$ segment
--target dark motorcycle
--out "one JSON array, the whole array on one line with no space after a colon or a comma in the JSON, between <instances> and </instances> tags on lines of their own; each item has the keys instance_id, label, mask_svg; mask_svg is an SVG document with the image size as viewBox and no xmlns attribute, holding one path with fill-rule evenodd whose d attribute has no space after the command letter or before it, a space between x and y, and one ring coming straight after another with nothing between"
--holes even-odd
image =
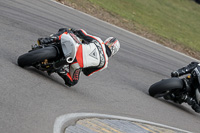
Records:
<instances>
[{"instance_id":1,"label":"dark motorcycle","mask_svg":"<svg viewBox=\"0 0 200 133\"><path fill-rule=\"evenodd\" d=\"M199 108L200 100L200 66L198 66L192 71L190 75L181 79L182 78L173 77L168 79L164 79L150 86L149 90L149 94L154 97L157 98L162 97L166 100L170 100L176 103L182 104L184 102L189 104L195 111L199 113L200 111L198 108Z\"/></svg>"},{"instance_id":2,"label":"dark motorcycle","mask_svg":"<svg viewBox=\"0 0 200 133\"><path fill-rule=\"evenodd\" d=\"M21 67L27 67L32 66L42 71L46 71L49 75L52 73L57 71L65 65L72 63L75 57L75 49L77 42L78 38L71 32L72 33L68 32L70 33L64 34L61 37L61 41L57 43L45 44L39 45L39 43L32 46L32 51L31 49L28 53L22 54L24 55L19 56L18 61L18 65Z\"/></svg>"}]
</instances>

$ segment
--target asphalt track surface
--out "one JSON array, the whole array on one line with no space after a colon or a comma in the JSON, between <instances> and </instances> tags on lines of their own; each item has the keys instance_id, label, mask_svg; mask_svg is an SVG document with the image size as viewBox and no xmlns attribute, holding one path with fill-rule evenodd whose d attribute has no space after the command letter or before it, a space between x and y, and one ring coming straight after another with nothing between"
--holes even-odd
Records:
<instances>
[{"instance_id":1,"label":"asphalt track surface","mask_svg":"<svg viewBox=\"0 0 200 133\"><path fill-rule=\"evenodd\" d=\"M98 113L122 116L145 120L163 124L174 127L193 132L199 132L200 119L200 115L194 112L190 107L185 104L181 105L177 105L163 100L154 99L148 95L148 87L155 82L161 79L170 77L170 72L190 63L193 59L171 50L160 45L137 36L126 31L106 23L70 8L47 0L0 0L0 41L1 39L0 49L0 133L48 133L53 131L53 125L56 118L64 114L85 112L88 113ZM82 75L79 82L76 86L70 88L65 86L63 80L55 74L49 77L46 73L40 72L33 68L29 68L25 69L21 68L17 65L17 57L29 50L31 45L36 43L37 38L44 37L56 32L60 27L66 27L83 28L89 33L105 39L110 36L114 36L118 38L121 43L121 50L109 61L108 68L89 77Z\"/></svg>"}]
</instances>

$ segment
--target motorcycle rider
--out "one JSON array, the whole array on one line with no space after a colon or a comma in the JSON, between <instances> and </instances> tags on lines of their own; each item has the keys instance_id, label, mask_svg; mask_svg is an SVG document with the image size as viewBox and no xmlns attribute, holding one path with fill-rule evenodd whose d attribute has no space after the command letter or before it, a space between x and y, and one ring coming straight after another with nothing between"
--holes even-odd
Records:
<instances>
[{"instance_id":1,"label":"motorcycle rider","mask_svg":"<svg viewBox=\"0 0 200 133\"><path fill-rule=\"evenodd\" d=\"M198 67L200 67L200 63L196 62L191 62L190 64L184 67L179 69L176 71L171 72L171 77L178 77L183 75L188 74L190 73L193 79L194 80L195 80L197 75L193 73L193 70L197 68ZM191 105L192 108L195 112L200 113L200 93L198 89L195 88L199 87L194 85L196 84L192 84L190 85L194 87L193 88L197 89L196 90L192 90L194 94L195 92L196 94L196 96L195 97L191 97L187 96L188 97L183 96L182 99L182 100L186 102L190 105Z\"/></svg>"},{"instance_id":2,"label":"motorcycle rider","mask_svg":"<svg viewBox=\"0 0 200 133\"><path fill-rule=\"evenodd\" d=\"M81 70L86 76L89 76L98 71L100 71L106 68L108 64L108 58L111 57L119 51L120 45L119 41L116 38L112 37L107 38L104 42L98 37L87 34L83 29L78 30L65 28L61 28L57 33L52 35L51 37L45 38L39 38L38 41L39 44L49 44L54 42L61 43L61 37L64 33L65 34L72 32L77 36L73 36L73 38L76 42L76 57L73 62L69 64L69 70L67 70L65 66L59 70L57 71L58 75L64 79L66 85L70 87L78 83L78 82Z\"/></svg>"}]
</instances>

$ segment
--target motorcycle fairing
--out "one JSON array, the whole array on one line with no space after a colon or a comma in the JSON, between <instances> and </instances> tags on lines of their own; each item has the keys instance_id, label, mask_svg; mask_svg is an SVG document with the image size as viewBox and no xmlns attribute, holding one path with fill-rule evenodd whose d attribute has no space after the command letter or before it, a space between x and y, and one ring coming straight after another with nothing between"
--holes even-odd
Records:
<instances>
[{"instance_id":1,"label":"motorcycle fairing","mask_svg":"<svg viewBox=\"0 0 200 133\"><path fill-rule=\"evenodd\" d=\"M72 63L74 61L76 53L76 43L72 37L68 34L63 34L61 37L61 42L62 50L67 62L70 63Z\"/></svg>"}]
</instances>

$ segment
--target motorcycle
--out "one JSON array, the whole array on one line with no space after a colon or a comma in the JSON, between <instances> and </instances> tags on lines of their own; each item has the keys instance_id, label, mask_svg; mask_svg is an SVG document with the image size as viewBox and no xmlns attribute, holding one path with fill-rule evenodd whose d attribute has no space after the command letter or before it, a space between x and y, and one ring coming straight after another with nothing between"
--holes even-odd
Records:
<instances>
[{"instance_id":1,"label":"motorcycle","mask_svg":"<svg viewBox=\"0 0 200 133\"><path fill-rule=\"evenodd\" d=\"M166 100L170 100L176 103L181 104L185 102L186 103L192 107L196 112L200 113L200 110L195 108L199 108L200 102L200 66L197 66L191 73L191 74L187 76L182 78L174 77L167 79L162 79L162 80L155 83L149 87L149 95L156 98L163 98Z\"/></svg>"},{"instance_id":2,"label":"motorcycle","mask_svg":"<svg viewBox=\"0 0 200 133\"><path fill-rule=\"evenodd\" d=\"M60 42L48 44L39 44L39 43L32 46L32 49L26 53L18 57L18 65L21 67L28 67L32 66L39 70L44 71L46 71L49 75L53 73L53 72L57 72L60 69L65 65L66 65L66 67L71 63L72 63L75 58L76 50L76 44L81 42L80 41L79 39L72 31L68 31L68 33L66 34L62 34Z\"/></svg>"}]
</instances>

